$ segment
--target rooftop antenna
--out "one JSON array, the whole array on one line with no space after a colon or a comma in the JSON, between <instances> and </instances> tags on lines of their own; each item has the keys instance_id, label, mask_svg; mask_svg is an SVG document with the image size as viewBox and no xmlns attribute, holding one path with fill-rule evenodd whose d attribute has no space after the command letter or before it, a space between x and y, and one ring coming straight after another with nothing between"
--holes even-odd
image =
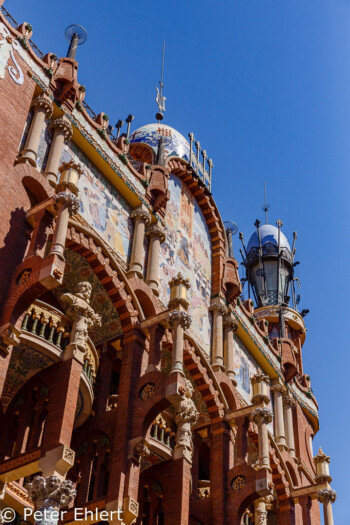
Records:
<instances>
[{"instance_id":1,"label":"rooftop antenna","mask_svg":"<svg viewBox=\"0 0 350 525\"><path fill-rule=\"evenodd\" d=\"M87 37L87 31L81 26L76 24L72 24L66 28L65 33L65 37L70 43L69 48L67 53L67 57L75 60L77 50L77 46L82 44L86 41Z\"/></svg>"},{"instance_id":2,"label":"rooftop antenna","mask_svg":"<svg viewBox=\"0 0 350 525\"><path fill-rule=\"evenodd\" d=\"M265 213L265 224L268 224L268 210L270 209L270 205L268 203L267 205L266 187L266 182L264 182L264 196L265 200L264 205L262 208Z\"/></svg>"},{"instance_id":3,"label":"rooftop antenna","mask_svg":"<svg viewBox=\"0 0 350 525\"><path fill-rule=\"evenodd\" d=\"M163 112L165 112L165 102L166 98L163 94L163 89L164 85L163 83L164 65L165 43L163 40L162 64L161 73L161 79L159 83L160 87L160 91L157 85L156 86L157 94L156 98L156 102L158 106L158 111L156 114L156 118L159 123L162 119L163 121L164 116Z\"/></svg>"}]
</instances>

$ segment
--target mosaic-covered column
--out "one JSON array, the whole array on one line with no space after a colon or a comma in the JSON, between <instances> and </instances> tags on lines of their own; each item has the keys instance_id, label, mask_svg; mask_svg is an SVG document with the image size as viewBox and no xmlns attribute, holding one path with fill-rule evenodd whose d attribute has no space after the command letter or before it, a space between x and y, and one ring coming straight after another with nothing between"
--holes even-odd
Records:
<instances>
[{"instance_id":1,"label":"mosaic-covered column","mask_svg":"<svg viewBox=\"0 0 350 525\"><path fill-rule=\"evenodd\" d=\"M49 96L44 93L34 99L33 107L34 113L32 121L24 149L22 150L20 158L18 160L19 163L29 162L32 166L36 167L37 154L41 135L45 119L49 119L51 117L53 110L53 105Z\"/></svg>"},{"instance_id":2,"label":"mosaic-covered column","mask_svg":"<svg viewBox=\"0 0 350 525\"><path fill-rule=\"evenodd\" d=\"M159 270L159 265L160 245L164 242L166 238L164 230L161 226L155 223L151 225L148 229L146 234L149 238L149 247L147 269L146 281L149 286L152 290L157 297L159 294L158 288L159 284L158 272Z\"/></svg>"},{"instance_id":3,"label":"mosaic-covered column","mask_svg":"<svg viewBox=\"0 0 350 525\"><path fill-rule=\"evenodd\" d=\"M237 386L236 375L234 369L234 332L237 332L238 324L232 315L228 315L223 318L224 332L224 361L227 375L234 385Z\"/></svg>"},{"instance_id":4,"label":"mosaic-covered column","mask_svg":"<svg viewBox=\"0 0 350 525\"><path fill-rule=\"evenodd\" d=\"M141 278L143 277L143 267L144 245L145 232L146 226L150 225L150 215L146 209L142 205L132 211L131 218L135 221L131 255L130 260L129 270L129 274L134 273Z\"/></svg>"},{"instance_id":5,"label":"mosaic-covered column","mask_svg":"<svg viewBox=\"0 0 350 525\"><path fill-rule=\"evenodd\" d=\"M285 424L284 419L283 396L286 390L284 386L279 383L276 383L271 386L271 390L274 396L274 422L275 438L276 442L280 449L286 448Z\"/></svg>"},{"instance_id":6,"label":"mosaic-covered column","mask_svg":"<svg viewBox=\"0 0 350 525\"><path fill-rule=\"evenodd\" d=\"M191 324L191 316L187 312L180 310L173 310L169 315L169 324L173 331L173 342L172 363L172 367L171 372L179 372L184 376L183 365L183 359L184 337L184 330L189 328Z\"/></svg>"},{"instance_id":7,"label":"mosaic-covered column","mask_svg":"<svg viewBox=\"0 0 350 525\"><path fill-rule=\"evenodd\" d=\"M272 413L268 408L263 408L257 407L254 411L251 416L252 420L258 427L259 449L259 457L257 466L258 470L265 469L270 470L269 451L268 429L268 425L272 420Z\"/></svg>"},{"instance_id":8,"label":"mosaic-covered column","mask_svg":"<svg viewBox=\"0 0 350 525\"><path fill-rule=\"evenodd\" d=\"M48 159L44 175L52 186L56 186L58 178L58 170L62 152L65 141L69 141L72 136L73 130L70 122L67 117L64 116L52 121L50 125L50 129L53 133L53 137Z\"/></svg>"},{"instance_id":9,"label":"mosaic-covered column","mask_svg":"<svg viewBox=\"0 0 350 525\"><path fill-rule=\"evenodd\" d=\"M283 399L284 403L284 416L285 430L287 446L290 454L294 457L295 455L295 441L294 437L293 414L293 409L295 408L296 404L295 400L289 395L285 395Z\"/></svg>"},{"instance_id":10,"label":"mosaic-covered column","mask_svg":"<svg viewBox=\"0 0 350 525\"><path fill-rule=\"evenodd\" d=\"M333 489L329 488L325 488L317 492L317 498L319 502L323 504L324 518L324 525L334 525L332 507L332 503L336 502L337 494Z\"/></svg>"},{"instance_id":11,"label":"mosaic-covered column","mask_svg":"<svg viewBox=\"0 0 350 525\"><path fill-rule=\"evenodd\" d=\"M224 370L223 337L223 317L226 312L226 307L222 303L218 302L213 304L210 308L213 314L213 329L212 352L212 368L215 370Z\"/></svg>"},{"instance_id":12,"label":"mosaic-covered column","mask_svg":"<svg viewBox=\"0 0 350 525\"><path fill-rule=\"evenodd\" d=\"M59 518L59 512L70 504L76 496L76 490L75 490L72 482L68 480L61 480L57 477L52 475L48 477L36 476L33 480L27 487L28 493L34 504L36 511L40 511L39 518L35 520L35 525L57 525Z\"/></svg>"},{"instance_id":13,"label":"mosaic-covered column","mask_svg":"<svg viewBox=\"0 0 350 525\"><path fill-rule=\"evenodd\" d=\"M56 225L50 253L50 255L57 255L60 259L64 260L64 253L69 217L73 214L79 212L79 203L77 199L78 189L77 185L79 177L83 172L81 165L71 161L68 163L63 163L60 169L61 175L54 200L57 211Z\"/></svg>"}]
</instances>

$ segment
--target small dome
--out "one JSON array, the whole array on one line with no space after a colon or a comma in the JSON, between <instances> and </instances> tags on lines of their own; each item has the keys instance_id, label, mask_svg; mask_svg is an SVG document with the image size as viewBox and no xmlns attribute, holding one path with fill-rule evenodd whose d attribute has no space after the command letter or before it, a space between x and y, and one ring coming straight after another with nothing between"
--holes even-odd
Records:
<instances>
[{"instance_id":1,"label":"small dome","mask_svg":"<svg viewBox=\"0 0 350 525\"><path fill-rule=\"evenodd\" d=\"M188 141L177 131L172 127L162 124L148 124L134 131L130 136L130 143L142 143L151 146L157 155L158 144L161 137L164 137L165 156L169 157L173 156L182 158L188 162L189 160L189 155L190 147Z\"/></svg>"},{"instance_id":2,"label":"small dome","mask_svg":"<svg viewBox=\"0 0 350 525\"><path fill-rule=\"evenodd\" d=\"M262 247L268 244L278 247L278 228L270 224L266 224L259 227ZM257 230L252 235L248 243L247 247L247 251L248 255L253 248L259 248L259 240ZM281 230L280 233L280 249L287 249L291 254L291 249L287 239Z\"/></svg>"}]
</instances>

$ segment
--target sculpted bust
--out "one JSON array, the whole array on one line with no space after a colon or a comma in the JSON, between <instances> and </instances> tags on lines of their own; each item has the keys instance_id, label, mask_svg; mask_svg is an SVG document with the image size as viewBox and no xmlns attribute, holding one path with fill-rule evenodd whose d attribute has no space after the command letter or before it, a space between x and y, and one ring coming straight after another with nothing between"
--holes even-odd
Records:
<instances>
[{"instance_id":1,"label":"sculpted bust","mask_svg":"<svg viewBox=\"0 0 350 525\"><path fill-rule=\"evenodd\" d=\"M91 284L88 282L81 282L76 287L74 294L66 293L61 296L61 300L65 307L67 315L73 322L70 342L84 348L84 350L88 337L88 332L91 327L101 325L101 316L95 313L89 304L92 290Z\"/></svg>"}]
</instances>

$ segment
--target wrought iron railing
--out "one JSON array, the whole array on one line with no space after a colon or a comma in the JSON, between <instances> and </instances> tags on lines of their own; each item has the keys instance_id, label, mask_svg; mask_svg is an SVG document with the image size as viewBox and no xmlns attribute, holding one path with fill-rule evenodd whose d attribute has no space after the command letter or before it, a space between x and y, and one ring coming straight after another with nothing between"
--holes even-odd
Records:
<instances>
[{"instance_id":1,"label":"wrought iron railing","mask_svg":"<svg viewBox=\"0 0 350 525\"><path fill-rule=\"evenodd\" d=\"M9 23L14 29L18 29L19 25L9 12L3 7L5 6L1 6L0 9L1 12ZM38 56L41 60L44 58L44 54L30 38L27 42L33 50L37 57Z\"/></svg>"}]
</instances>

